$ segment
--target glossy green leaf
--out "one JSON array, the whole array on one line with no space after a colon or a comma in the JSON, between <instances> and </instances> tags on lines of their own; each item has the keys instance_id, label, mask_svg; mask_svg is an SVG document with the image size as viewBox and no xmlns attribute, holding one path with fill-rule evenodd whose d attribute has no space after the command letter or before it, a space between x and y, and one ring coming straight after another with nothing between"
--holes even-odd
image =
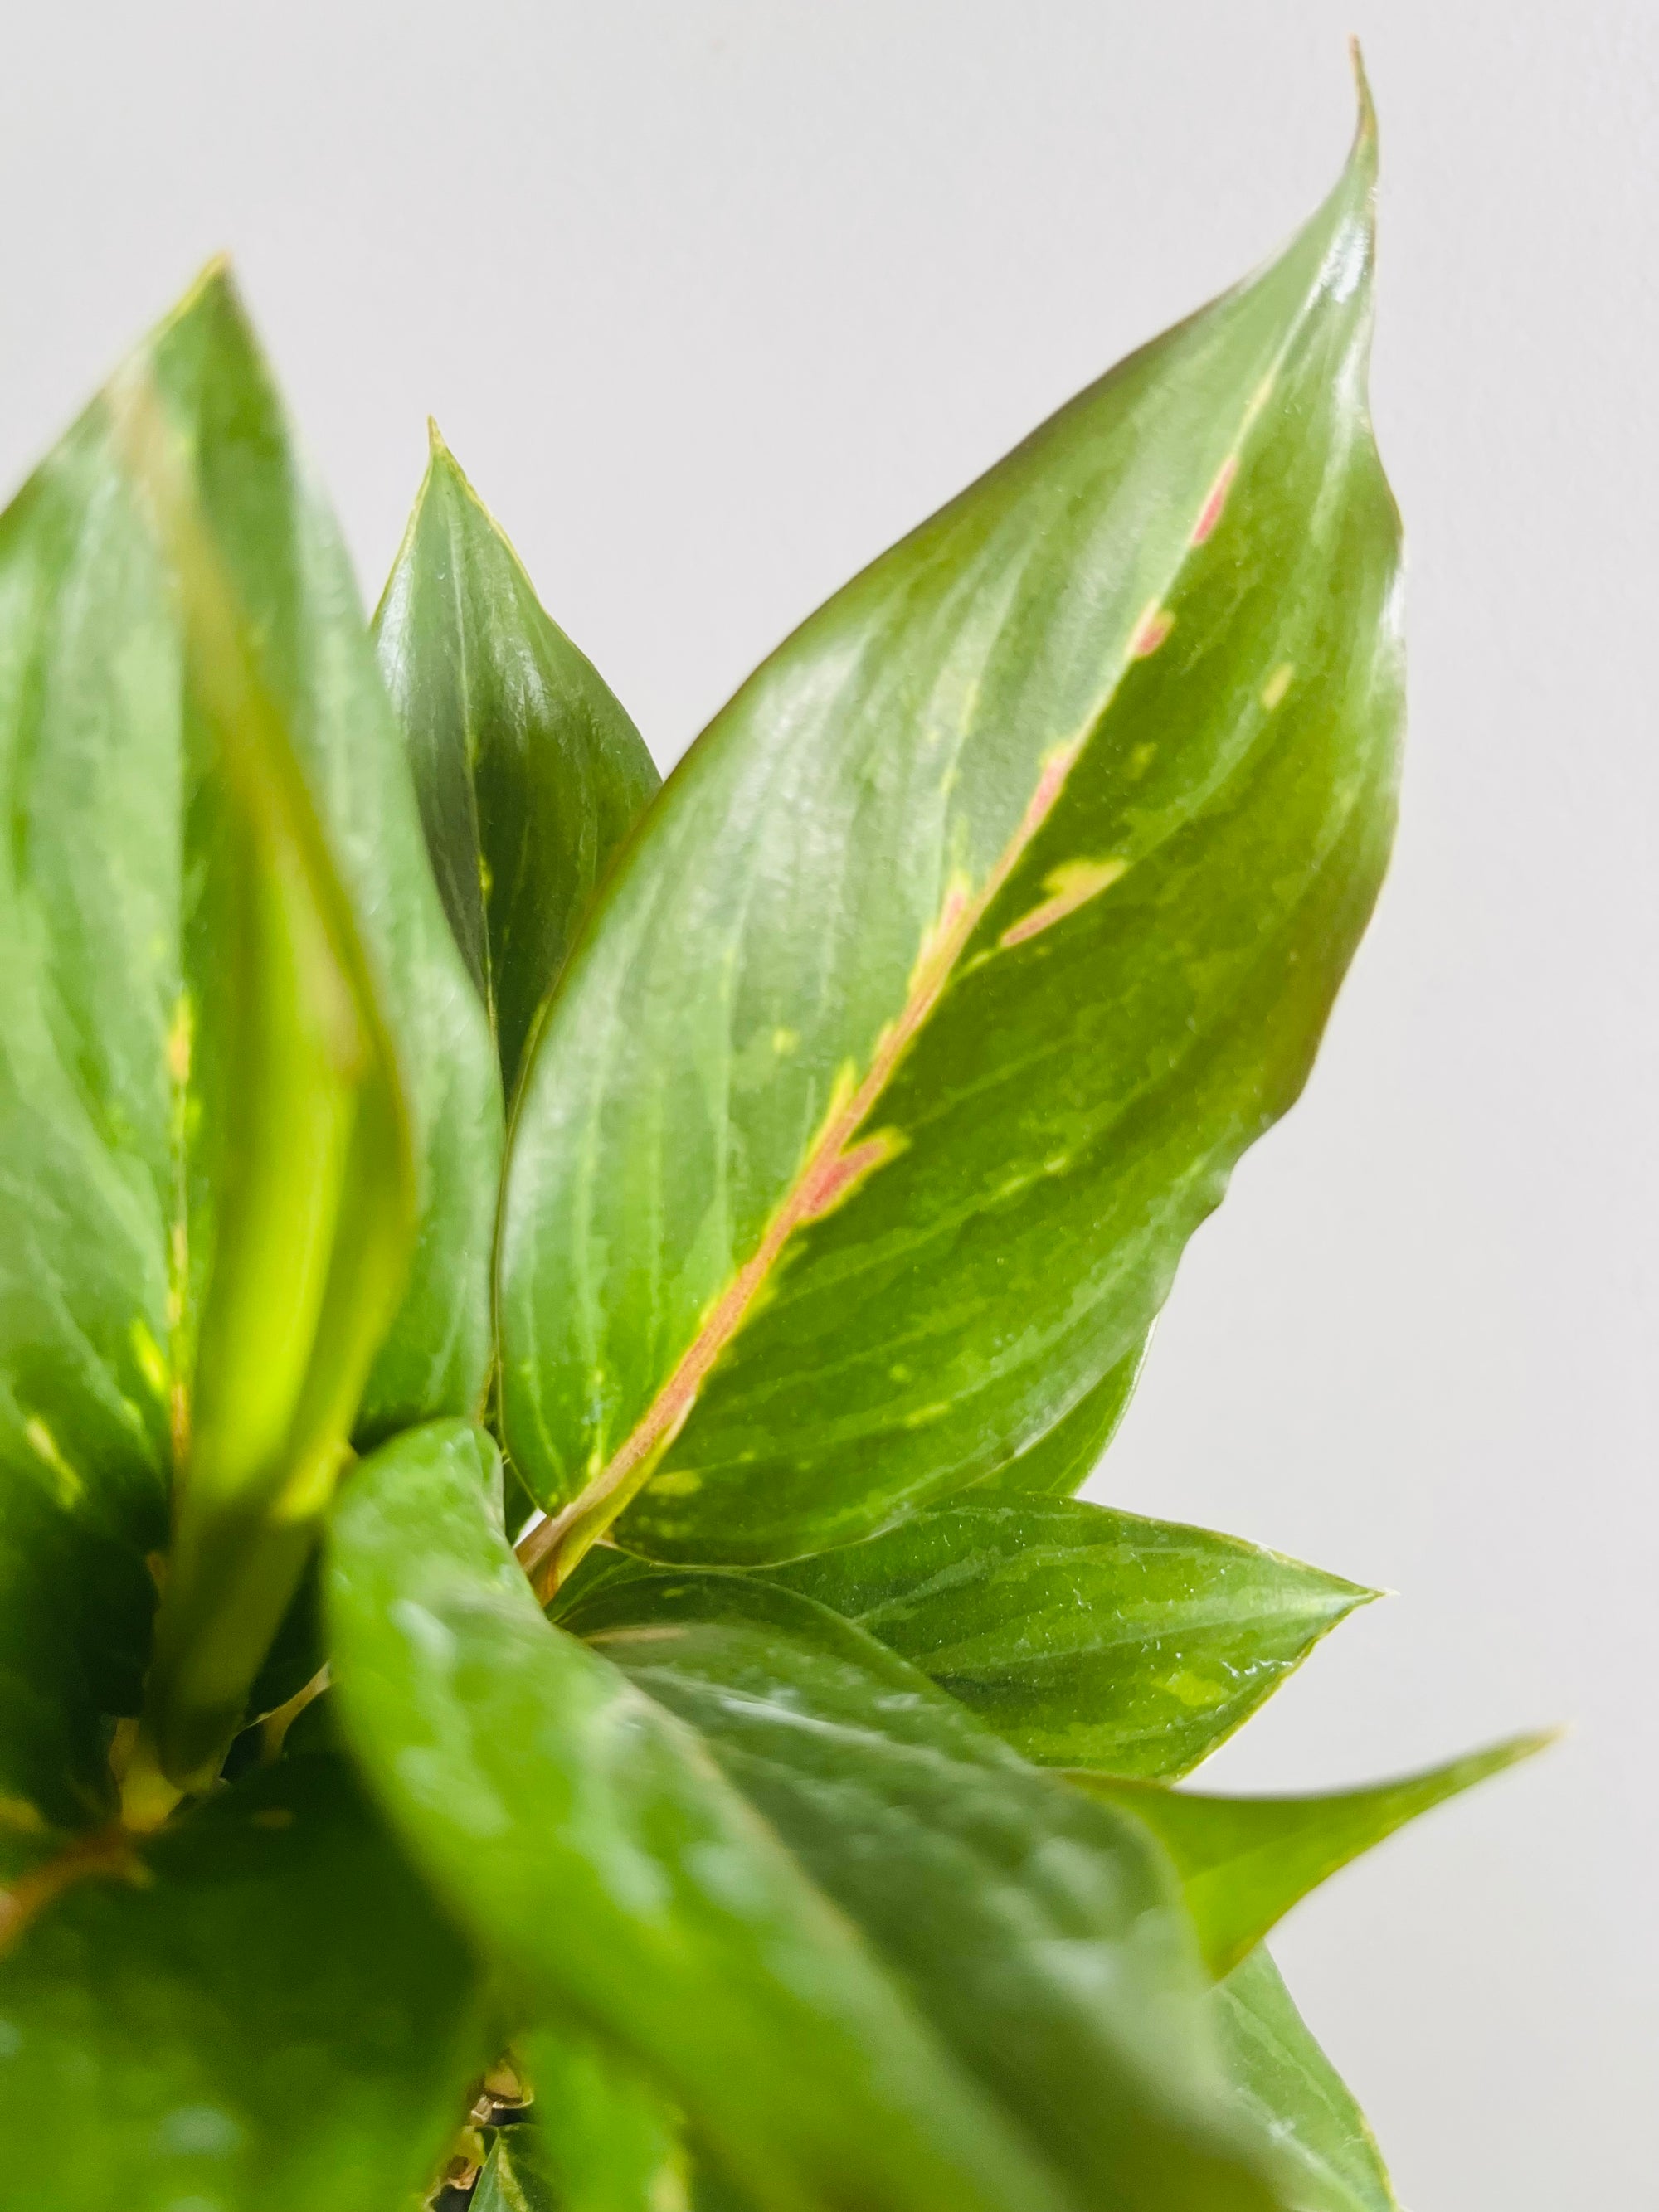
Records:
<instances>
[{"instance_id":1,"label":"glossy green leaf","mask_svg":"<svg viewBox=\"0 0 1659 2212\"><path fill-rule=\"evenodd\" d=\"M1042 2168L981 2103L934 2036L768 1828L721 1778L697 1739L602 1657L545 1620L501 1532L495 1449L482 1431L442 1424L398 1438L359 1468L336 1510L331 1572L334 1693L352 1747L419 1862L534 2005L586 2021L659 2081L763 2203L790 2211L860 2212L949 2205L967 2212L1060 2212Z\"/></svg>"},{"instance_id":2,"label":"glossy green leaf","mask_svg":"<svg viewBox=\"0 0 1659 2212\"><path fill-rule=\"evenodd\" d=\"M0 1200L0 1789L88 1810L106 1796L96 1711L131 1711L145 1663L153 1593L143 1556L165 1548L173 1429L185 1427L207 1256L204 1177L234 1085L231 1038L216 1032L200 987L234 945L216 935L203 866L228 828L198 681L187 681L187 611L118 435L115 398L147 385L155 395L252 655L252 678L283 724L386 1005L410 1105L421 1192L420 1231L407 1291L371 1374L359 1427L366 1433L477 1399L489 1358L489 1277L501 1113L486 1030L433 888L404 751L377 676L337 536L295 456L267 374L223 272L215 270L143 347L0 516L0 757L12 823L0 866L0 1146L8 1164Z\"/></svg>"},{"instance_id":3,"label":"glossy green leaf","mask_svg":"<svg viewBox=\"0 0 1659 2212\"><path fill-rule=\"evenodd\" d=\"M433 1907L342 1761L309 1758L285 1763L203 1805L130 1856L127 1870L84 1881L47 1905L0 1961L0 2140L5 2146L3 2202L72 2212L392 2212L423 2185L461 2112L466 2082L489 2054L473 1968L459 1939Z\"/></svg>"},{"instance_id":4,"label":"glossy green leaf","mask_svg":"<svg viewBox=\"0 0 1659 2212\"><path fill-rule=\"evenodd\" d=\"M661 781L638 732L593 666L542 609L518 557L432 426L430 465L374 624L380 666L409 743L427 841L452 927L492 1018L508 1097L535 1014L562 964L599 880Z\"/></svg>"},{"instance_id":5,"label":"glossy green leaf","mask_svg":"<svg viewBox=\"0 0 1659 2212\"><path fill-rule=\"evenodd\" d=\"M1212 1972L1227 1975L1297 1902L1335 1872L1423 1813L1544 1747L1553 1737L1531 1734L1422 1772L1370 1787L1324 1795L1249 1797L1212 1796L1074 1771L1070 1778L1091 1796L1130 1811L1156 1834L1176 1867Z\"/></svg>"},{"instance_id":6,"label":"glossy green leaf","mask_svg":"<svg viewBox=\"0 0 1659 2212\"><path fill-rule=\"evenodd\" d=\"M876 1538L766 1571L769 1578L805 1593L856 1623L968 1705L1028 1757L1045 1764L1096 1766L1113 1774L1167 1779L1188 1771L1237 1729L1333 1626L1374 1593L1237 1540L1066 1499L984 1498L976 1491Z\"/></svg>"},{"instance_id":7,"label":"glossy green leaf","mask_svg":"<svg viewBox=\"0 0 1659 2212\"><path fill-rule=\"evenodd\" d=\"M1125 1416L1148 1349L1145 1340L1104 1374L1054 1425L972 1486L981 1493L1037 1497L1070 1497L1079 1490L1096 1469Z\"/></svg>"},{"instance_id":8,"label":"glossy green leaf","mask_svg":"<svg viewBox=\"0 0 1659 2212\"><path fill-rule=\"evenodd\" d=\"M1287 2172L1287 2212L1401 2212L1376 2143L1360 2109L1303 2021L1267 1951L1258 1948L1217 1987L1216 1998L1228 2069L1240 2107L1273 2138Z\"/></svg>"},{"instance_id":9,"label":"glossy green leaf","mask_svg":"<svg viewBox=\"0 0 1659 2212\"><path fill-rule=\"evenodd\" d=\"M1182 2208L1267 2205L1274 2200L1242 2136L1226 2125L1207 2039L1209 2004L1167 1867L1127 1821L1079 1820L1079 1795L1026 1764L917 1672L823 1607L748 1577L655 1575L613 1579L571 1607L564 1620L699 1733L726 1773L902 1979L942 2039L1064 2177L1079 2206L1182 2212Z\"/></svg>"},{"instance_id":10,"label":"glossy green leaf","mask_svg":"<svg viewBox=\"0 0 1659 2212\"><path fill-rule=\"evenodd\" d=\"M1219 1200L1234 1159L1296 1097L1382 874L1392 831L1401 706L1397 521L1365 416L1375 139L1368 112L1349 168L1325 207L1267 271L1124 363L834 599L761 668L698 742L621 860L543 1024L516 1115L500 1251L503 1422L515 1463L547 1504L568 1510L534 1548L545 1585L619 1511L625 1543L659 1559L759 1564L856 1539L992 1471L1046 1432L1145 1337L1190 1231Z\"/></svg>"}]
</instances>

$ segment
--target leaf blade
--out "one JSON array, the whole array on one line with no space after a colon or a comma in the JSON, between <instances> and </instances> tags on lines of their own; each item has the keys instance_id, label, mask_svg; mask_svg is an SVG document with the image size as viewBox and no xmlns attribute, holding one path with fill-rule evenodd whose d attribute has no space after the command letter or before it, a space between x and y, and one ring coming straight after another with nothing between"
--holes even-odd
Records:
<instances>
[{"instance_id":1,"label":"leaf blade","mask_svg":"<svg viewBox=\"0 0 1659 2212\"><path fill-rule=\"evenodd\" d=\"M228 2212L355 2212L365 2203L392 2203L423 2185L488 2046L474 1968L455 1932L435 1912L341 1760L297 1759L216 1798L134 1856L144 1879L88 1881L57 1899L0 1960L0 2124L15 2179L28 2179L31 2156L58 2212L163 2212L192 2193L207 2193ZM41 2130L70 2113L80 2124Z\"/></svg>"},{"instance_id":2,"label":"leaf blade","mask_svg":"<svg viewBox=\"0 0 1659 2212\"><path fill-rule=\"evenodd\" d=\"M409 745L428 843L452 927L495 1028L504 1087L509 1099L536 1013L563 963L599 883L661 781L639 732L593 666L544 611L512 546L432 426L430 465L373 624L378 659Z\"/></svg>"},{"instance_id":3,"label":"leaf blade","mask_svg":"<svg viewBox=\"0 0 1659 2212\"><path fill-rule=\"evenodd\" d=\"M1363 413L1373 149L1369 125L1334 199L1268 273L1123 366L828 605L753 678L684 762L620 871L551 1008L516 1124L501 1249L504 1422L515 1461L559 1519L537 1542L548 1581L620 1511L630 1547L664 1559L752 1565L853 1540L994 1468L1045 1432L1144 1336L1189 1229L1218 1198L1232 1159L1295 1096L1380 876L1391 830L1398 696L1394 605L1398 529Z\"/></svg>"},{"instance_id":4,"label":"leaf blade","mask_svg":"<svg viewBox=\"0 0 1659 2212\"><path fill-rule=\"evenodd\" d=\"M701 1735L720 1765L902 1981L944 2041L1063 2176L1077 2203L1103 2208L1267 2205L1274 2200L1244 2138L1230 2135L1206 2049L1207 1997L1191 1978L1190 1937L1160 1858L1139 1850L1131 1826L1075 1822L1063 1784L1027 1766L924 1678L823 1607L748 1576L655 1573L606 1579L564 1619Z\"/></svg>"},{"instance_id":5,"label":"leaf blade","mask_svg":"<svg viewBox=\"0 0 1659 2212\"><path fill-rule=\"evenodd\" d=\"M1073 1771L1069 1778L1089 1793L1131 1811L1157 1834L1181 1874L1186 1897L1212 1972L1223 1978L1244 1959L1294 1904L1346 1865L1421 1814L1544 1748L1554 1735L1534 1734L1516 1738L1407 1777L1358 1790L1302 1796L1221 1797L1170 1790Z\"/></svg>"},{"instance_id":6,"label":"leaf blade","mask_svg":"<svg viewBox=\"0 0 1659 2212\"><path fill-rule=\"evenodd\" d=\"M1401 2212L1379 2148L1362 2112L1301 2018L1268 1953L1258 1948L1217 1986L1217 2002L1234 2090L1243 2107L1267 2130L1297 2173L1288 2197L1296 2212Z\"/></svg>"},{"instance_id":7,"label":"leaf blade","mask_svg":"<svg viewBox=\"0 0 1659 2212\"><path fill-rule=\"evenodd\" d=\"M817 1599L893 1649L972 1709L1027 1757L1047 1765L1091 1765L1115 1775L1166 1780L1188 1771L1231 1735L1337 1624L1376 1594L1239 1540L1073 1500L987 1496L979 1487L869 1540L767 1570L768 1578Z\"/></svg>"},{"instance_id":8,"label":"leaf blade","mask_svg":"<svg viewBox=\"0 0 1659 2212\"><path fill-rule=\"evenodd\" d=\"M481 1433L447 1424L404 1437L362 1465L336 1511L330 1581L336 1689L349 1740L407 1842L435 1883L534 1998L555 2014L573 2010L653 2073L763 2201L785 2206L902 2207L934 2202L1052 2212L1056 2202L1039 2169L975 2102L944 2055L856 1940L681 1729L594 1653L548 1626L486 1504L495 1449Z\"/></svg>"}]
</instances>

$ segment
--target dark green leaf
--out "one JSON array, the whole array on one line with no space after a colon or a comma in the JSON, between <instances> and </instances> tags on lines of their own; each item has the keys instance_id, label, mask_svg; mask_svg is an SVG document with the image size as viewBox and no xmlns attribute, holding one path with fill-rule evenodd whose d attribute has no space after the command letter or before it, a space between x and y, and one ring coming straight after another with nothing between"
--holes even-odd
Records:
<instances>
[{"instance_id":1,"label":"dark green leaf","mask_svg":"<svg viewBox=\"0 0 1659 2212\"><path fill-rule=\"evenodd\" d=\"M525 2130L497 2139L483 2169L471 2206L471 2212L566 2212L547 2166L539 2130Z\"/></svg>"},{"instance_id":2,"label":"dark green leaf","mask_svg":"<svg viewBox=\"0 0 1659 2212\"><path fill-rule=\"evenodd\" d=\"M1216 1996L1227 2063L1240 2106L1275 2142L1289 2173L1285 2199L1290 2212L1401 2212L1377 2145L1360 2110L1306 2027L1267 1951L1258 1948L1218 1985Z\"/></svg>"},{"instance_id":3,"label":"dark green leaf","mask_svg":"<svg viewBox=\"0 0 1659 2212\"><path fill-rule=\"evenodd\" d=\"M228 1049L198 1002L204 966L231 948L202 946L204 842L222 829L198 702L190 702L181 605L118 439L108 398L94 404L0 519L0 764L10 808L0 877L0 1143L8 1167L0 1203L0 1783L64 1814L66 1801L106 1793L95 1710L131 1711L145 1663L152 1594L143 1558L164 1546L173 1428L184 1428L206 1247L191 1241L190 1161L203 1159L230 1085ZM214 270L133 358L111 397L152 386L257 661L254 675L284 723L383 994L411 1104L424 1201L410 1283L367 1389L364 1431L477 1401L489 1356L488 1284L500 1115L487 1035L433 889L409 775L335 531L297 460L267 375L223 273Z\"/></svg>"},{"instance_id":4,"label":"dark green leaf","mask_svg":"<svg viewBox=\"0 0 1659 2212\"><path fill-rule=\"evenodd\" d=\"M570 1609L564 1620L702 1735L721 1767L902 1980L941 2038L1066 2179L1079 2205L1159 2212L1273 2203L1241 2135L1228 2129L1208 2043L1209 2002L1166 1866L1126 1822L1077 1819L1081 1796L1023 1761L924 1677L821 1606L748 1577L656 1575L615 1579Z\"/></svg>"},{"instance_id":5,"label":"dark green leaf","mask_svg":"<svg viewBox=\"0 0 1659 2212\"><path fill-rule=\"evenodd\" d=\"M127 1871L86 1880L46 1906L0 1964L0 2124L6 2203L77 2212L182 2212L185 2204L227 2212L392 2212L423 2184L460 2114L465 2083L488 2055L473 1970L460 1941L434 1909L342 1761L316 1758L288 1763L211 1800L131 1856Z\"/></svg>"},{"instance_id":6,"label":"dark green leaf","mask_svg":"<svg viewBox=\"0 0 1659 2212\"><path fill-rule=\"evenodd\" d=\"M1382 872L1392 830L1401 705L1397 523L1365 416L1375 138L1367 111L1352 163L1328 204L1268 270L1121 366L833 599L763 665L696 744L621 860L550 1006L520 1095L499 1273L504 1430L520 1473L561 1517L533 1547L544 1586L626 1506L623 1541L659 1559L757 1564L856 1539L994 1470L1042 1436L1143 1340L1191 1230L1219 1200L1234 1159L1296 1097Z\"/></svg>"},{"instance_id":7,"label":"dark green leaf","mask_svg":"<svg viewBox=\"0 0 1659 2212\"><path fill-rule=\"evenodd\" d=\"M1544 1747L1551 1735L1522 1736L1418 1774L1370 1787L1326 1795L1269 1797L1210 1796L1076 1771L1069 1778L1092 1796L1133 1813L1156 1833L1176 1865L1212 1972L1224 1977L1292 1906L1323 1881L1419 1814Z\"/></svg>"},{"instance_id":8,"label":"dark green leaf","mask_svg":"<svg viewBox=\"0 0 1659 2212\"><path fill-rule=\"evenodd\" d=\"M661 2083L763 2203L793 2212L868 2212L948 2204L967 2212L1056 2212L1065 2200L974 2091L897 1989L684 1728L597 1654L545 1621L500 1530L494 1445L458 1423L410 1432L359 1468L337 1509L330 1583L335 1692L353 1748L430 1877L537 2005L587 2021Z\"/></svg>"},{"instance_id":9,"label":"dark green leaf","mask_svg":"<svg viewBox=\"0 0 1659 2212\"><path fill-rule=\"evenodd\" d=\"M452 927L492 1018L508 1097L535 1014L565 958L599 881L661 781L641 737L597 672L543 610L514 552L432 426L431 462L374 623L380 666L408 739L428 844Z\"/></svg>"},{"instance_id":10,"label":"dark green leaf","mask_svg":"<svg viewBox=\"0 0 1659 2212\"><path fill-rule=\"evenodd\" d=\"M978 1491L872 1540L769 1570L767 1577L810 1595L861 1626L959 1698L1030 1758L1048 1764L1095 1766L1114 1774L1168 1779L1188 1770L1231 1734L1337 1623L1374 1593L1237 1540L1065 1499L981 1498Z\"/></svg>"},{"instance_id":11,"label":"dark green leaf","mask_svg":"<svg viewBox=\"0 0 1659 2212\"><path fill-rule=\"evenodd\" d=\"M1038 1497L1071 1497L1095 1471L1122 1420L1140 1373L1148 1347L1145 1340L1104 1374L1054 1425L973 1486L979 1492Z\"/></svg>"}]
</instances>

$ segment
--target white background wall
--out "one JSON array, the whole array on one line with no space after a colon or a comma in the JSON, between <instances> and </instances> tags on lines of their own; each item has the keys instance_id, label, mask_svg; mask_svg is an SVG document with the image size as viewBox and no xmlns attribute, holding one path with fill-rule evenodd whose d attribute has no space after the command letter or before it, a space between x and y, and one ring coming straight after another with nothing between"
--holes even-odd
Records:
<instances>
[{"instance_id":1,"label":"white background wall","mask_svg":"<svg viewBox=\"0 0 1659 2212\"><path fill-rule=\"evenodd\" d=\"M1364 33L1382 116L1386 182L1376 413L1411 536L1413 723L1404 825L1394 873L1305 1103L1252 1158L1191 1254L1100 1496L1244 1533L1403 1595L1357 1619L1212 1771L1230 1784L1309 1785L1386 1771L1539 1720L1577 1723L1567 1747L1425 1824L1301 1910L1280 1948L1306 2011L1369 2105L1413 2212L1621 2212L1656 2203L1655 1672L1659 720L1654 707L1658 20L1649 0L567 0L25 7L13 0L0 56L0 468L13 481L208 252L228 243L374 594L419 473L428 409L515 536L553 611L598 659L667 763L754 660L816 600L1109 362L1264 256L1323 192L1351 127L1342 34Z\"/></svg>"}]
</instances>

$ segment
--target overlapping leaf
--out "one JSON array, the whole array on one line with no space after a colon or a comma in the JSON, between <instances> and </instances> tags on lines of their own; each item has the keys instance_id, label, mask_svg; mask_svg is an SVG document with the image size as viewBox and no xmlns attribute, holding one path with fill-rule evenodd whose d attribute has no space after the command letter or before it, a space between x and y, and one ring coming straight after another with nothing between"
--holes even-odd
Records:
<instances>
[{"instance_id":1,"label":"overlapping leaf","mask_svg":"<svg viewBox=\"0 0 1659 2212\"><path fill-rule=\"evenodd\" d=\"M1147 1345L1143 1340L1111 1369L1058 1421L972 1486L981 1493L1042 1497L1069 1497L1075 1493L1095 1470L1125 1416L1145 1359Z\"/></svg>"},{"instance_id":2,"label":"overlapping leaf","mask_svg":"<svg viewBox=\"0 0 1659 2212\"><path fill-rule=\"evenodd\" d=\"M508 1096L536 1011L566 958L576 928L614 854L660 782L639 732L592 666L543 610L514 551L433 428L431 463L374 623L380 664L409 744L427 840L452 927L492 1018Z\"/></svg>"},{"instance_id":3,"label":"overlapping leaf","mask_svg":"<svg viewBox=\"0 0 1659 2212\"><path fill-rule=\"evenodd\" d=\"M1373 1593L1239 1540L1070 1500L990 1497L978 1490L873 1539L767 1571L768 1577L813 1597L868 1632L960 1698L1029 1757L1042 1763L1097 1767L1110 1774L1166 1779L1188 1771L1234 1731L1336 1624Z\"/></svg>"},{"instance_id":4,"label":"overlapping leaf","mask_svg":"<svg viewBox=\"0 0 1659 2212\"><path fill-rule=\"evenodd\" d=\"M747 1576L654 1574L609 1580L569 1608L563 1620L699 1732L725 1772L787 1842L817 1883L862 1930L964 2066L1064 2178L1077 2204L1176 2212L1176 2208L1272 2203L1243 2139L1230 2137L1208 2066L1205 1994L1193 1978L1188 1932L1160 1857L1142 1849L1132 1824L1079 1820L1071 1791L1025 1764L919 1674L823 1607Z\"/></svg>"},{"instance_id":5,"label":"overlapping leaf","mask_svg":"<svg viewBox=\"0 0 1659 2212\"><path fill-rule=\"evenodd\" d=\"M1181 1875L1183 1891L1212 1972L1222 1977L1241 1962L1286 1911L1317 1885L1421 1814L1534 1753L1553 1739L1535 1735L1515 1739L1409 1777L1334 1794L1230 1798L1116 1781L1097 1774L1075 1772L1072 1778L1093 1796L1131 1812L1158 1835Z\"/></svg>"},{"instance_id":6,"label":"overlapping leaf","mask_svg":"<svg viewBox=\"0 0 1659 2212\"><path fill-rule=\"evenodd\" d=\"M1401 2212L1375 2138L1357 2104L1303 2021L1267 1952L1255 1950L1217 1987L1216 2000L1229 2073L1239 2106L1270 2134L1290 2173L1286 2193L1291 2212Z\"/></svg>"},{"instance_id":7,"label":"overlapping leaf","mask_svg":"<svg viewBox=\"0 0 1659 2212\"><path fill-rule=\"evenodd\" d=\"M298 1759L220 1796L141 1849L106 1837L105 1870L54 1899L0 1959L0 2141L5 2144L3 2202L76 2212L179 2212L186 2203L228 2212L389 2212L422 2186L458 2118L467 2079L490 2055L473 1966L460 1940L433 1906L341 1760Z\"/></svg>"},{"instance_id":8,"label":"overlapping leaf","mask_svg":"<svg viewBox=\"0 0 1659 2212\"><path fill-rule=\"evenodd\" d=\"M331 1581L336 1691L349 1741L415 1855L530 2001L586 2021L660 2081L763 2203L850 2212L948 2204L971 2212L1055 2212L1066 2202L1042 2161L986 2107L911 2005L684 1729L602 1657L545 1621L500 1530L499 1504L485 1495L497 1462L483 1432L441 1424L398 1438L360 1468L336 1512Z\"/></svg>"},{"instance_id":9,"label":"overlapping leaf","mask_svg":"<svg viewBox=\"0 0 1659 2212\"><path fill-rule=\"evenodd\" d=\"M1326 207L1267 272L1122 365L832 600L765 664L699 741L622 861L543 1025L514 1128L500 1259L504 1423L515 1462L549 1506L582 1500L536 1547L549 1576L621 1510L620 1540L655 1558L753 1564L850 1540L1007 1462L1084 1401L1144 1338L1188 1233L1219 1197L1233 1159L1295 1097L1380 877L1391 832L1401 693L1395 614L1398 527L1364 414L1375 141L1367 113L1350 167Z\"/></svg>"}]
</instances>

